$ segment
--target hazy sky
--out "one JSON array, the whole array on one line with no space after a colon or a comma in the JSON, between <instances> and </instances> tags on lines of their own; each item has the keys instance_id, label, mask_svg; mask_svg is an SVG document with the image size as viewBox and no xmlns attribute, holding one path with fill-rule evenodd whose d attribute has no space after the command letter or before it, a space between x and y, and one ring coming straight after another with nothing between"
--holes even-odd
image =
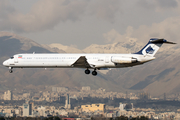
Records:
<instances>
[{"instance_id":1,"label":"hazy sky","mask_svg":"<svg viewBox=\"0 0 180 120\"><path fill-rule=\"evenodd\" d=\"M42 44L59 43L65 45L73 45L79 48L84 48L92 44L106 44L121 41L125 41L133 39L142 42L146 43L151 37L165 38L171 41L178 42L180 39L180 0L0 0L0 31L7 31L12 32L17 34L31 39L37 42Z\"/></svg>"}]
</instances>

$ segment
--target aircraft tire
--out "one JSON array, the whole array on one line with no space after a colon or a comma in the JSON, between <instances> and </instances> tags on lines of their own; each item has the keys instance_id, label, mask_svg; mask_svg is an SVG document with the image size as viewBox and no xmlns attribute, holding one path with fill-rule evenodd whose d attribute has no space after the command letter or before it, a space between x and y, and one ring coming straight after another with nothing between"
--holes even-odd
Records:
<instances>
[{"instance_id":1,"label":"aircraft tire","mask_svg":"<svg viewBox=\"0 0 180 120\"><path fill-rule=\"evenodd\" d=\"M93 76L96 76L97 74L96 70L95 72L94 70L92 73Z\"/></svg>"},{"instance_id":2,"label":"aircraft tire","mask_svg":"<svg viewBox=\"0 0 180 120\"><path fill-rule=\"evenodd\" d=\"M11 69L10 68L9 73L13 73L13 70Z\"/></svg>"},{"instance_id":3,"label":"aircraft tire","mask_svg":"<svg viewBox=\"0 0 180 120\"><path fill-rule=\"evenodd\" d=\"M90 70L86 69L88 70L85 70L85 74L90 74Z\"/></svg>"}]
</instances>

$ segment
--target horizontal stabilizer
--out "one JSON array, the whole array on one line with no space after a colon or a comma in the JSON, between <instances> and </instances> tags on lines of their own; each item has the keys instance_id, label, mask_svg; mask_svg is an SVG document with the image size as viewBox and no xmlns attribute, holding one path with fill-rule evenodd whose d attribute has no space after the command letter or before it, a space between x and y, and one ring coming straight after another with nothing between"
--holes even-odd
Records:
<instances>
[{"instance_id":1,"label":"horizontal stabilizer","mask_svg":"<svg viewBox=\"0 0 180 120\"><path fill-rule=\"evenodd\" d=\"M145 47L140 50L139 52L135 53L136 54L142 54L146 56L147 55L153 57L157 52L162 45L163 43L170 44L177 44L173 42L170 42L164 39L152 38L151 38Z\"/></svg>"},{"instance_id":2,"label":"horizontal stabilizer","mask_svg":"<svg viewBox=\"0 0 180 120\"><path fill-rule=\"evenodd\" d=\"M152 39L149 41L152 43L162 43L171 44L175 44L177 43L170 42L164 39L154 39L156 40Z\"/></svg>"}]
</instances>

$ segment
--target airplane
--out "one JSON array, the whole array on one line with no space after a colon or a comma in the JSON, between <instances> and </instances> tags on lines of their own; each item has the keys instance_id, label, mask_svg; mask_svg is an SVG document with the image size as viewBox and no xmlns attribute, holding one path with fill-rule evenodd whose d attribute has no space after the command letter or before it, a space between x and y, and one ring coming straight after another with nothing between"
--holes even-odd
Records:
<instances>
[{"instance_id":1,"label":"airplane","mask_svg":"<svg viewBox=\"0 0 180 120\"><path fill-rule=\"evenodd\" d=\"M34 53L30 54L17 54L4 61L3 64L4 66L9 67L9 72L11 73L13 72L13 68L84 68L85 70L85 74L90 74L91 71L88 69L93 69L92 74L94 76L98 75L96 70L107 70L111 68L115 68L132 67L138 65L140 65L155 59L154 55L155 55L163 43L170 44L175 44L177 43L170 42L164 39L152 38L151 38L147 44L138 52L133 54L84 54L86 53L78 54L72 54L62 53L64 54L56 53L51 53L45 54L47 53L39 54Z\"/></svg>"}]
</instances>

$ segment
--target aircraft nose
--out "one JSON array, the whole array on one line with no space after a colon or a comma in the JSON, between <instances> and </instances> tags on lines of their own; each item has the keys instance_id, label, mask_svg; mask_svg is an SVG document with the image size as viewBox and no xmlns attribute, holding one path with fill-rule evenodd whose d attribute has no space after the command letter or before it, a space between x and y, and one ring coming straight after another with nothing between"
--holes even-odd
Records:
<instances>
[{"instance_id":1,"label":"aircraft nose","mask_svg":"<svg viewBox=\"0 0 180 120\"><path fill-rule=\"evenodd\" d=\"M8 65L7 60L3 62L3 65L6 66Z\"/></svg>"}]
</instances>

